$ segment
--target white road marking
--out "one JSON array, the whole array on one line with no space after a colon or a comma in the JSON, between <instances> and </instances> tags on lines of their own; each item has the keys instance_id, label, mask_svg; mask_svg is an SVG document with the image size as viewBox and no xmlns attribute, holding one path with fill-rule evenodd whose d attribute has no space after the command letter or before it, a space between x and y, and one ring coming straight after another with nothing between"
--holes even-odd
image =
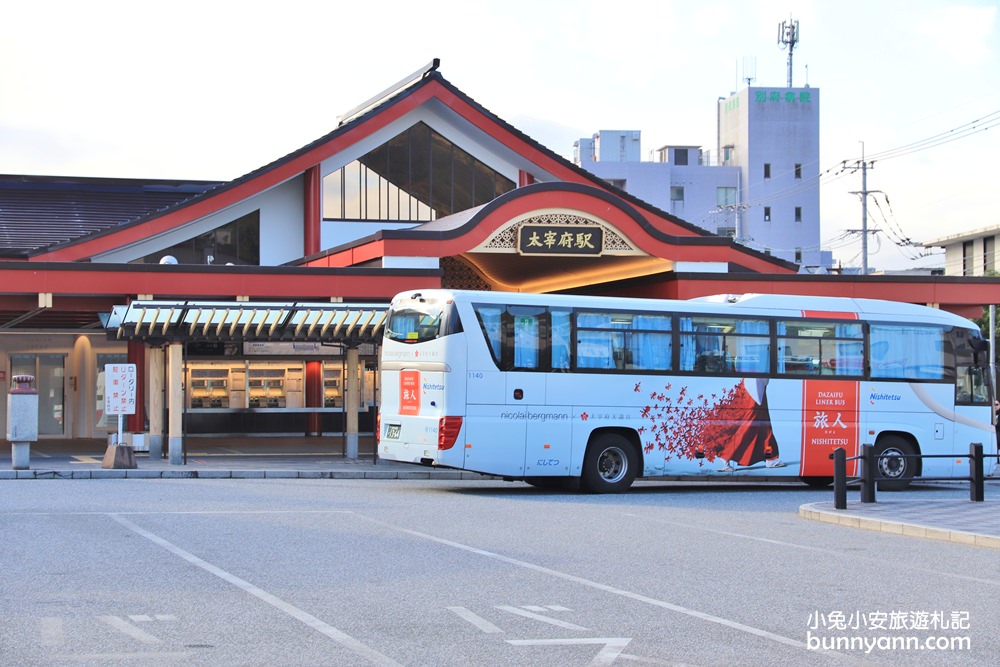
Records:
<instances>
[{"instance_id":1,"label":"white road marking","mask_svg":"<svg viewBox=\"0 0 1000 667\"><path fill-rule=\"evenodd\" d=\"M679 605L570 574L450 540L414 530L397 526L359 514L371 522L399 532L489 558L605 592L695 618L727 628L760 637L764 639L803 650L809 650L804 642L762 629Z\"/></svg>"},{"instance_id":2,"label":"white road marking","mask_svg":"<svg viewBox=\"0 0 1000 667\"><path fill-rule=\"evenodd\" d=\"M464 607L458 606L452 606L447 608L462 619L467 621L485 633L504 633L502 629Z\"/></svg>"},{"instance_id":3,"label":"white road marking","mask_svg":"<svg viewBox=\"0 0 1000 667\"><path fill-rule=\"evenodd\" d=\"M371 648L347 634L266 591L184 550L152 532L146 530L117 514L109 514L110 517L130 530L207 572L214 575L252 595L319 632L332 639L346 648L376 664L397 667L403 667L399 663Z\"/></svg>"},{"instance_id":4,"label":"white road marking","mask_svg":"<svg viewBox=\"0 0 1000 667\"><path fill-rule=\"evenodd\" d=\"M134 622L150 622L154 619L148 615L144 615L139 614L135 615L130 615L128 618Z\"/></svg>"},{"instance_id":5,"label":"white road marking","mask_svg":"<svg viewBox=\"0 0 1000 667\"><path fill-rule=\"evenodd\" d=\"M495 608L517 615L567 629L582 631L587 630L587 628L539 614L516 607L499 605Z\"/></svg>"},{"instance_id":6,"label":"white road marking","mask_svg":"<svg viewBox=\"0 0 1000 667\"><path fill-rule=\"evenodd\" d=\"M98 618L103 622L131 637L143 643L150 644L161 643L162 640L144 631L121 618L114 616L106 615Z\"/></svg>"},{"instance_id":7,"label":"white road marking","mask_svg":"<svg viewBox=\"0 0 1000 667\"><path fill-rule=\"evenodd\" d=\"M41 643L45 646L60 646L65 644L65 637L63 627L63 620L58 617L44 617L40 620L40 624Z\"/></svg>"},{"instance_id":8,"label":"white road marking","mask_svg":"<svg viewBox=\"0 0 1000 667\"><path fill-rule=\"evenodd\" d=\"M511 645L526 646L556 646L579 645L603 645L600 651L588 665L588 667L600 667L612 664L631 640L630 638L570 638L566 639L513 640L507 640Z\"/></svg>"}]
</instances>

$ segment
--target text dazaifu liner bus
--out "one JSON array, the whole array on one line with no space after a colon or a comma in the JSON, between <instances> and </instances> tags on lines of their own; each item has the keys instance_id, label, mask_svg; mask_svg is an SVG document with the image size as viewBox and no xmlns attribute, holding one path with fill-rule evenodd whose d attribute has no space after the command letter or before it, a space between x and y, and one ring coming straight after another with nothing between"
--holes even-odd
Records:
<instances>
[{"instance_id":1,"label":"text dazaifu liner bus","mask_svg":"<svg viewBox=\"0 0 1000 667\"><path fill-rule=\"evenodd\" d=\"M830 483L833 474L832 451L841 446L850 458L859 454L862 443L875 445L883 488L904 488L913 477L965 475L970 443L983 443L985 453L996 454L987 345L973 322L937 309L880 300L774 295L725 295L685 301L420 289L398 295L391 302L381 354L381 396L378 454L382 459L473 471L547 487L578 480L582 489L600 493L625 491L636 478L791 477L816 486ZM950 454L949 458L902 458L911 454ZM857 474L857 462L849 462L847 474Z\"/></svg>"}]
</instances>

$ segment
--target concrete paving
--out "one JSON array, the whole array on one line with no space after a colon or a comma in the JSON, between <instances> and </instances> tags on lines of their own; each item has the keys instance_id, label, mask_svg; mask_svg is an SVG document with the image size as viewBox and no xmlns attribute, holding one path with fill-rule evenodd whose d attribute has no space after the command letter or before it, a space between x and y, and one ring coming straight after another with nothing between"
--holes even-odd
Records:
<instances>
[{"instance_id":1,"label":"concrete paving","mask_svg":"<svg viewBox=\"0 0 1000 667\"><path fill-rule=\"evenodd\" d=\"M373 442L370 435L359 437L357 458L348 458L344 436L333 435L320 437L228 438L187 438L183 465L171 465L166 458L152 457L142 452L135 453L136 468L104 468L103 463L108 447L104 440L59 440L32 444L28 470L13 470L10 443L0 446L0 480L43 479L105 479L109 478L142 479L220 478L397 479L491 479L476 473L424 467L379 460L373 455ZM1000 549L1000 479L988 478L986 485L986 501L978 503L959 499L898 499L891 494L879 493L873 505L850 499L846 510L835 510L831 492L831 501L802 504L798 514L806 519L870 530Z\"/></svg>"},{"instance_id":2,"label":"concrete paving","mask_svg":"<svg viewBox=\"0 0 1000 667\"><path fill-rule=\"evenodd\" d=\"M994 479L986 482L985 502L956 499L896 499L883 494L876 494L876 503L863 504L859 501L848 501L846 510L835 509L833 500L802 505L799 512L803 518L868 530L1000 549L1000 487Z\"/></svg>"}]
</instances>

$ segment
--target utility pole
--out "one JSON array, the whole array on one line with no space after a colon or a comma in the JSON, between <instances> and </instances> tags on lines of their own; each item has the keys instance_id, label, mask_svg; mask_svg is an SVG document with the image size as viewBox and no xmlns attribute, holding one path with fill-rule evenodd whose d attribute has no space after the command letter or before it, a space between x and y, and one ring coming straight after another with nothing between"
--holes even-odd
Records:
<instances>
[{"instance_id":1,"label":"utility pole","mask_svg":"<svg viewBox=\"0 0 1000 667\"><path fill-rule=\"evenodd\" d=\"M879 190L869 191L867 188L867 170L869 166L864 157L864 142L861 140L862 152L861 160L852 167L846 167L855 170L860 169L862 174L862 191L851 191L850 194L856 194L860 196L862 205L862 225L860 230L862 238L862 275L867 275L869 271L868 264L868 234L867 195L883 192ZM874 161L871 166L873 167Z\"/></svg>"},{"instance_id":2,"label":"utility pole","mask_svg":"<svg viewBox=\"0 0 1000 667\"><path fill-rule=\"evenodd\" d=\"M779 48L783 49L787 47L788 51L787 66L787 87L792 88L792 74L793 50L800 40L799 21L790 18L788 22L783 22L779 25L778 40Z\"/></svg>"}]
</instances>

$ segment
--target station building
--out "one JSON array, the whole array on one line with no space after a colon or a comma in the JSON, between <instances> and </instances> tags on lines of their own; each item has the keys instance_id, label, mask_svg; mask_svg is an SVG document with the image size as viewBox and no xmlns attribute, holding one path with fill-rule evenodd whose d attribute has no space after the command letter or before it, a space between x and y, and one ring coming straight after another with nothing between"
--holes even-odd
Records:
<instances>
[{"instance_id":1,"label":"station building","mask_svg":"<svg viewBox=\"0 0 1000 667\"><path fill-rule=\"evenodd\" d=\"M372 430L378 399L377 353L387 303L396 292L432 287L541 292L560 292L684 299L713 294L750 292L883 298L937 306L968 316L980 316L983 304L1000 301L1000 280L963 276L844 276L799 274L795 264L720 236L647 203L565 159L501 119L443 77L435 61L338 119L332 132L232 181L139 180L17 175L0 176L0 381L6 388L15 374L35 375L39 392L39 433L41 438L101 438L118 427L104 412L104 368L111 363L135 363L138 371L137 413L127 418L127 432L145 435L152 451L169 448L172 463L180 441L190 436L356 433Z\"/></svg>"}]
</instances>

